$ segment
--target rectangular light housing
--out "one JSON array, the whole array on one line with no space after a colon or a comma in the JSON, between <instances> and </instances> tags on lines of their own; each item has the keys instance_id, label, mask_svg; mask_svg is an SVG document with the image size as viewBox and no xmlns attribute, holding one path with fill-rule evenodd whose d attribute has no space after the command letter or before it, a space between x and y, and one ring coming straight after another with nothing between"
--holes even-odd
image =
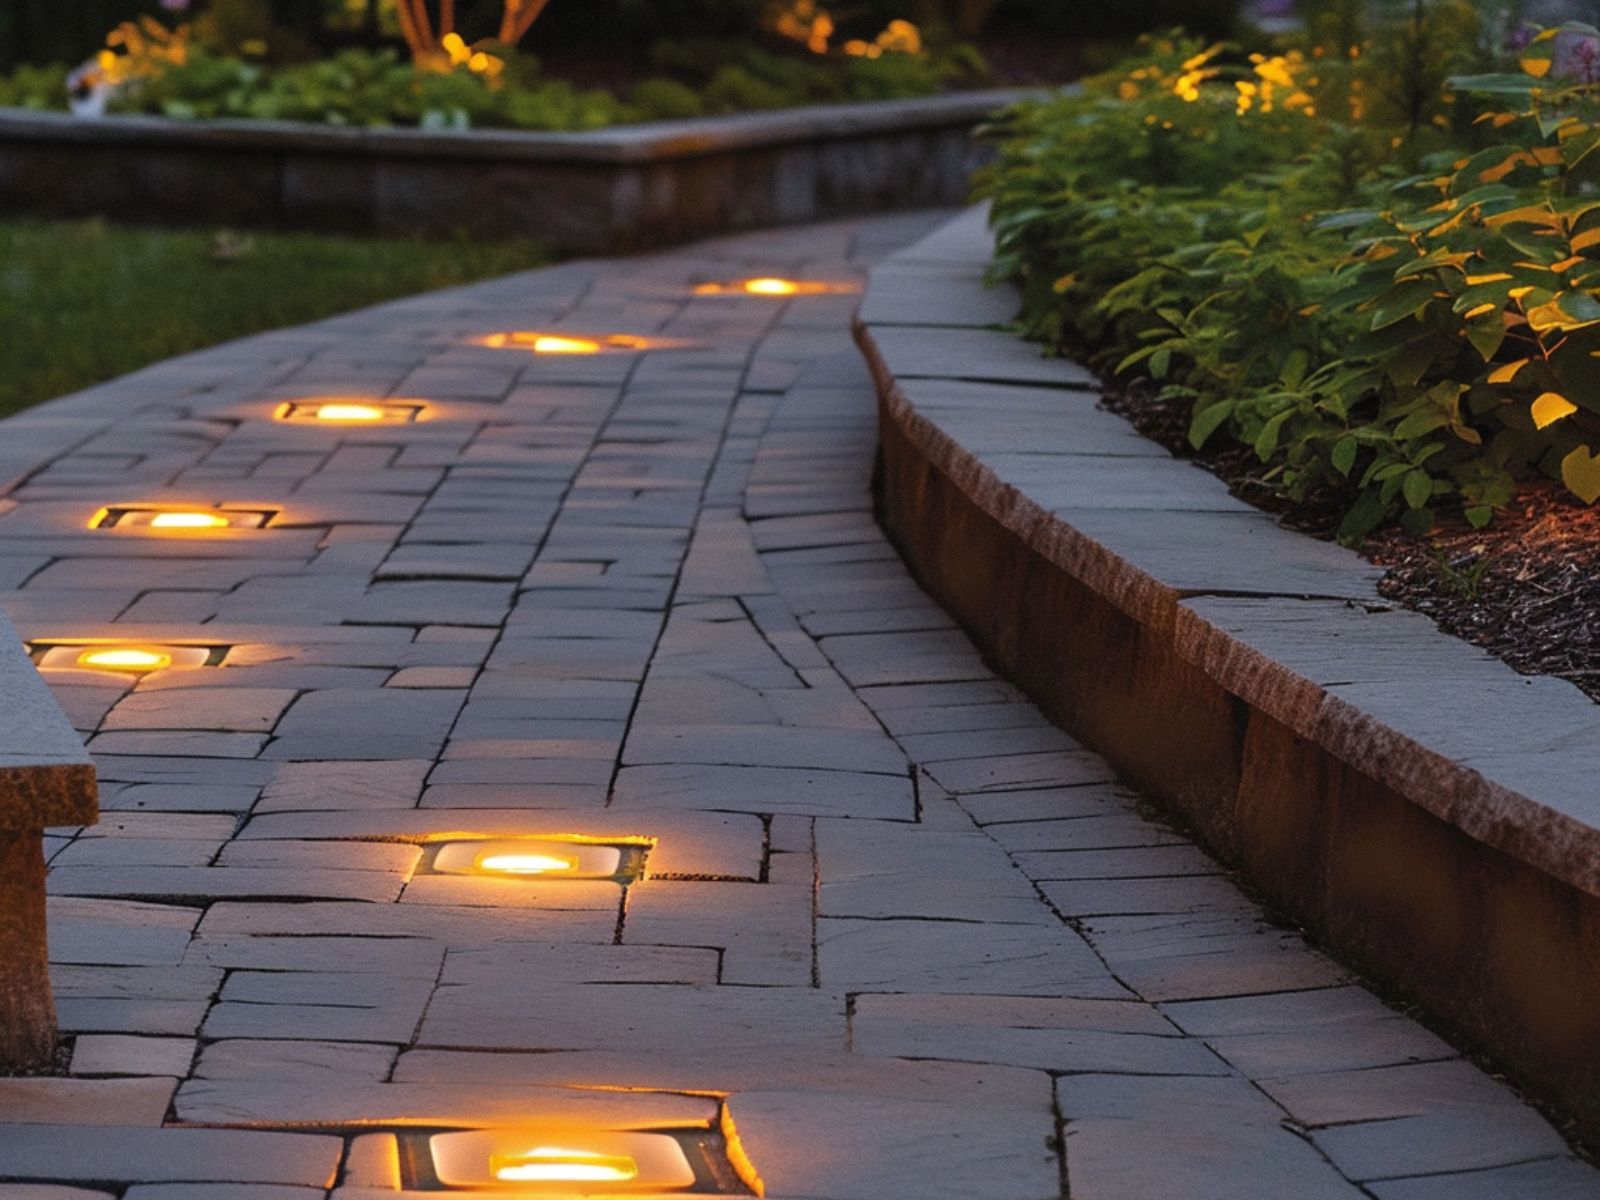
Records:
<instances>
[{"instance_id":1,"label":"rectangular light housing","mask_svg":"<svg viewBox=\"0 0 1600 1200\"><path fill-rule=\"evenodd\" d=\"M634 858L642 860L644 847L552 839L510 838L450 841L438 845L428 866L433 873L532 880L616 880L638 872L630 869Z\"/></svg>"},{"instance_id":2,"label":"rectangular light housing","mask_svg":"<svg viewBox=\"0 0 1600 1200\"><path fill-rule=\"evenodd\" d=\"M91 529L135 529L160 533L204 533L221 530L263 528L278 514L276 509L228 509L158 505L117 505L101 508L90 522Z\"/></svg>"},{"instance_id":3,"label":"rectangular light housing","mask_svg":"<svg viewBox=\"0 0 1600 1200\"><path fill-rule=\"evenodd\" d=\"M531 1195L548 1194L576 1195L674 1191L694 1187L698 1178L680 1142L669 1134L542 1128L472 1130L432 1134L429 1140L433 1171L444 1188L518 1192Z\"/></svg>"},{"instance_id":4,"label":"rectangular light housing","mask_svg":"<svg viewBox=\"0 0 1600 1200\"><path fill-rule=\"evenodd\" d=\"M360 426L369 425L388 425L412 423L421 419L426 406L421 403L337 398L284 402L275 411L274 418L281 422Z\"/></svg>"},{"instance_id":5,"label":"rectangular light housing","mask_svg":"<svg viewBox=\"0 0 1600 1200\"><path fill-rule=\"evenodd\" d=\"M29 647L32 660L41 669L99 671L137 675L170 668L186 669L220 665L230 646L129 643L108 642L33 642Z\"/></svg>"}]
</instances>

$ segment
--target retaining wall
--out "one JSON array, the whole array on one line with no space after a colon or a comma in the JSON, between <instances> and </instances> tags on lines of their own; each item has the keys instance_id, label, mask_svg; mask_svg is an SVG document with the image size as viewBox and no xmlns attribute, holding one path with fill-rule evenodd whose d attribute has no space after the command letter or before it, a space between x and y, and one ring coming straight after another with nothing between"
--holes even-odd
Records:
<instances>
[{"instance_id":1,"label":"retaining wall","mask_svg":"<svg viewBox=\"0 0 1600 1200\"><path fill-rule=\"evenodd\" d=\"M62 114L0 109L0 210L60 217L99 215L118 220L401 234L530 235L558 253L618 253L727 232L901 208L963 203L983 152L970 133L988 115L1026 93L986 91L904 101L828 106L614 128L589 133L437 132L242 121L188 122L141 116L81 119Z\"/></svg>"},{"instance_id":2,"label":"retaining wall","mask_svg":"<svg viewBox=\"0 0 1600 1200\"><path fill-rule=\"evenodd\" d=\"M878 380L882 430L881 517L922 583L962 621L996 663L1059 722L1190 825L1211 849L1340 956L1424 1008L1463 1039L1484 1049L1527 1089L1569 1113L1589 1139L1600 1134L1600 706L1563 680L1527 677L1377 595L1378 571L1352 552L1293 533L1231 496L1216 477L1167 453L1097 406L1098 383L1086 372L990 327L1016 310L1013 291L986 291L980 279L993 247L977 210L875 271L857 333Z\"/></svg>"}]
</instances>

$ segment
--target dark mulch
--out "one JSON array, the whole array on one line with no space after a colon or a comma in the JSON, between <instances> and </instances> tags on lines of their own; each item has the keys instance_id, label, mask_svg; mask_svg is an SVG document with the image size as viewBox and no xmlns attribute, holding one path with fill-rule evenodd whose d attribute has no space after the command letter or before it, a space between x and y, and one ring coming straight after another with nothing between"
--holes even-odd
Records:
<instances>
[{"instance_id":1,"label":"dark mulch","mask_svg":"<svg viewBox=\"0 0 1600 1200\"><path fill-rule=\"evenodd\" d=\"M1443 630L1481 646L1522 673L1563 677L1600 701L1600 510L1583 507L1552 482L1524 484L1513 504L1486 529L1474 530L1458 517L1446 517L1430 534L1419 537L1391 529L1374 536L1361 547L1362 554L1388 570L1378 587L1383 597L1432 617ZM1156 400L1150 389L1138 385L1106 396L1103 406L1128 418L1135 427L1179 456L1196 459L1224 479L1235 495L1278 516L1285 525L1330 540L1348 498L1331 492L1292 506L1263 479L1261 464L1247 448L1208 449L1196 455L1186 438L1189 415L1187 403Z\"/></svg>"}]
</instances>

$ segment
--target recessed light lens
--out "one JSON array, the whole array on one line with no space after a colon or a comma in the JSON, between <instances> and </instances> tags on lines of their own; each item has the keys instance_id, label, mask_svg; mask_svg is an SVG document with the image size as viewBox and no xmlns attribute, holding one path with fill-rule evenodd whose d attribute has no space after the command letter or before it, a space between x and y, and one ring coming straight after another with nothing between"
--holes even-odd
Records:
<instances>
[{"instance_id":1,"label":"recessed light lens","mask_svg":"<svg viewBox=\"0 0 1600 1200\"><path fill-rule=\"evenodd\" d=\"M601 344L593 340L550 335L542 335L534 339L532 347L536 354L567 355L591 355L599 353L602 349Z\"/></svg>"},{"instance_id":2,"label":"recessed light lens","mask_svg":"<svg viewBox=\"0 0 1600 1200\"><path fill-rule=\"evenodd\" d=\"M796 294L800 289L799 285L792 281L778 278L764 277L747 280L743 286L746 292L753 295L768 296L788 296Z\"/></svg>"},{"instance_id":3,"label":"recessed light lens","mask_svg":"<svg viewBox=\"0 0 1600 1200\"><path fill-rule=\"evenodd\" d=\"M78 665L95 668L128 671L151 671L171 665L171 655L164 652L133 648L96 648L83 651L77 658Z\"/></svg>"},{"instance_id":4,"label":"recessed light lens","mask_svg":"<svg viewBox=\"0 0 1600 1200\"><path fill-rule=\"evenodd\" d=\"M465 1130L431 1134L427 1140L437 1182L446 1189L501 1192L516 1188L519 1195L602 1195L677 1192L694 1186L697 1178L683 1147L671 1134L559 1127L531 1127L519 1129Z\"/></svg>"},{"instance_id":5,"label":"recessed light lens","mask_svg":"<svg viewBox=\"0 0 1600 1200\"><path fill-rule=\"evenodd\" d=\"M386 415L385 409L377 406L345 403L333 403L316 406L315 418L319 420L343 422L370 422L383 420Z\"/></svg>"},{"instance_id":6,"label":"recessed light lens","mask_svg":"<svg viewBox=\"0 0 1600 1200\"><path fill-rule=\"evenodd\" d=\"M546 837L542 838L503 838L441 842L433 852L428 866L431 873L528 880L617 880L621 874L635 875L642 864L643 848L629 847L626 865L623 845Z\"/></svg>"},{"instance_id":7,"label":"recessed light lens","mask_svg":"<svg viewBox=\"0 0 1600 1200\"><path fill-rule=\"evenodd\" d=\"M212 529L229 527L230 523L228 518L220 514L200 512L161 512L151 516L148 523L150 528L167 529Z\"/></svg>"},{"instance_id":8,"label":"recessed light lens","mask_svg":"<svg viewBox=\"0 0 1600 1200\"><path fill-rule=\"evenodd\" d=\"M578 860L574 857L561 857L539 854L502 854L485 855L478 860L477 865L480 870L491 872L524 875L533 875L574 871Z\"/></svg>"},{"instance_id":9,"label":"recessed light lens","mask_svg":"<svg viewBox=\"0 0 1600 1200\"><path fill-rule=\"evenodd\" d=\"M636 1179L639 1173L636 1161L627 1156L601 1154L557 1147L539 1147L520 1154L497 1156L491 1159L491 1173L496 1180L506 1182L551 1183L560 1182L589 1183L624 1183Z\"/></svg>"}]
</instances>

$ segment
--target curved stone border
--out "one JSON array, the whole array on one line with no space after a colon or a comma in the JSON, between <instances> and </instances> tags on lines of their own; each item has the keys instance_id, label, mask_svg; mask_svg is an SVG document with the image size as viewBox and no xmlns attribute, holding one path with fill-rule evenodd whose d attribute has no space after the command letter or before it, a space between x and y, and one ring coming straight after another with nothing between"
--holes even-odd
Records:
<instances>
[{"instance_id":1,"label":"curved stone border","mask_svg":"<svg viewBox=\"0 0 1600 1200\"><path fill-rule=\"evenodd\" d=\"M830 106L613 128L589 133L433 132L248 121L182 122L153 117L81 118L0 108L0 208L49 215L374 232L532 236L562 253L612 253L738 230L904 207L962 203L981 153L969 133L987 115L1027 94L1017 90L992 90L905 101Z\"/></svg>"},{"instance_id":2,"label":"curved stone border","mask_svg":"<svg viewBox=\"0 0 1600 1200\"><path fill-rule=\"evenodd\" d=\"M1351 552L1292 533L1230 495L1219 479L1170 455L1097 406L1098 386L1090 374L992 327L1015 313L1016 293L982 287L992 245L979 209L875 270L857 333L879 383L882 438L882 518L922 581L1055 719L1188 820L1212 850L1344 956L1398 989L1497 1058L1524 1084L1569 1112L1589 1136L1600 1135L1600 787L1595 784L1600 708L1563 680L1527 677L1377 595L1378 570Z\"/></svg>"}]
</instances>

